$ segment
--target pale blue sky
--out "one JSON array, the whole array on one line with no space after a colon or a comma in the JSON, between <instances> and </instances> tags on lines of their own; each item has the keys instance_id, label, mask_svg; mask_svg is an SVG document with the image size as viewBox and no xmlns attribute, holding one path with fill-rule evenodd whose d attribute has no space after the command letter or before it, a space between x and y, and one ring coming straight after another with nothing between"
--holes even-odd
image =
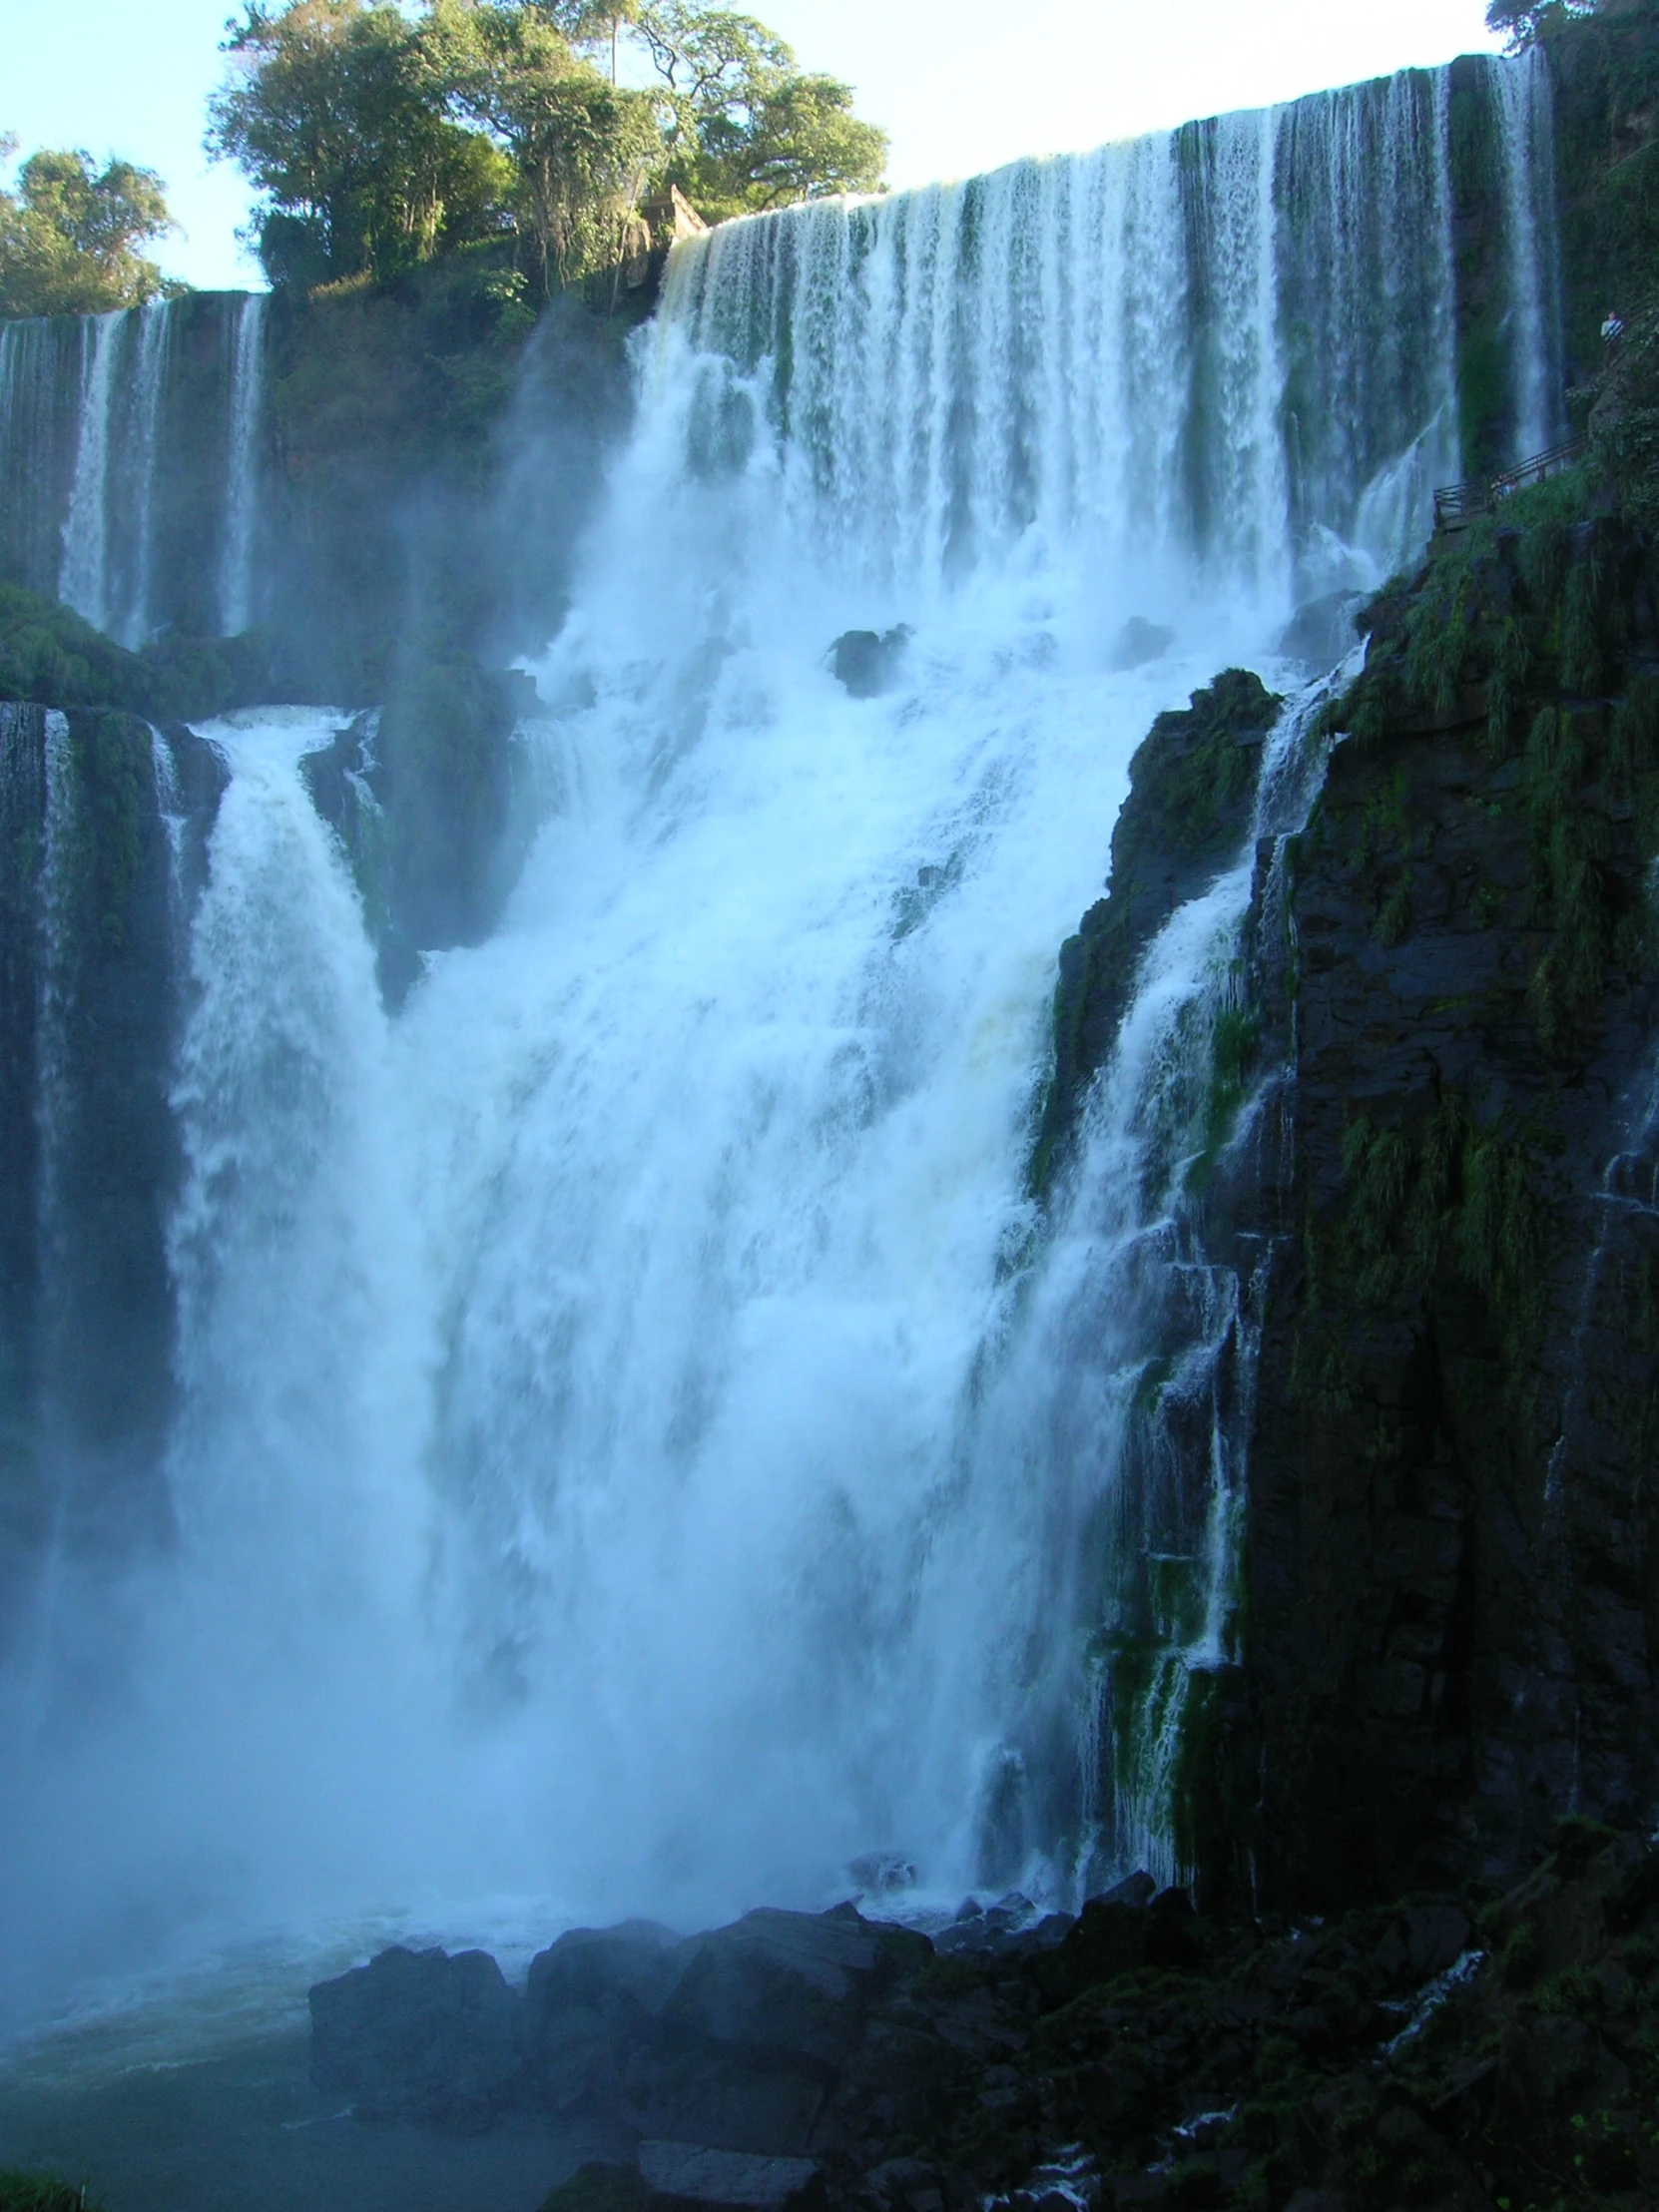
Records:
<instances>
[{"instance_id":1,"label":"pale blue sky","mask_svg":"<svg viewBox=\"0 0 1659 2212\"><path fill-rule=\"evenodd\" d=\"M1002 0L746 0L746 5L794 43L804 66L834 72L857 86L860 111L891 133L890 181L901 186L993 166L1018 155L1080 148L1231 107L1253 106L1492 44L1483 27L1484 0L1055 0L1026 13ZM15 130L27 151L38 145L85 145L99 157L114 151L161 171L184 232L163 251L165 265L199 285L245 285L258 274L233 237L247 217L247 196L235 171L209 165L201 151L205 100L224 66L218 48L229 0L0 0L0 130Z\"/></svg>"}]
</instances>

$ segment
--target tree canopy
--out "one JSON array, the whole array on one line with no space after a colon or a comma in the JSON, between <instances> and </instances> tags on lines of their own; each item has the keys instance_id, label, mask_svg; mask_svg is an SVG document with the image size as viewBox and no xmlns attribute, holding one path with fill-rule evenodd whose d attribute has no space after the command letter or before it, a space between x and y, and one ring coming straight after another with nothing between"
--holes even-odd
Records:
<instances>
[{"instance_id":1,"label":"tree canopy","mask_svg":"<svg viewBox=\"0 0 1659 2212\"><path fill-rule=\"evenodd\" d=\"M1488 28L1505 36L1510 52L1521 52L1544 36L1579 17L1597 12L1601 0L1488 0L1486 19Z\"/></svg>"},{"instance_id":2,"label":"tree canopy","mask_svg":"<svg viewBox=\"0 0 1659 2212\"><path fill-rule=\"evenodd\" d=\"M640 202L673 184L710 221L830 193L879 189L886 137L854 116L849 86L799 71L792 50L754 18L686 0L431 0L411 15L387 0L252 0L227 35L231 72L211 106L209 148L240 163L262 195L258 241L272 279L310 286L364 276L382 280L434 256L499 236L512 239L519 263L543 290L622 258ZM646 83L621 82L624 54Z\"/></svg>"},{"instance_id":3,"label":"tree canopy","mask_svg":"<svg viewBox=\"0 0 1659 2212\"><path fill-rule=\"evenodd\" d=\"M0 317L97 312L134 305L176 288L139 250L172 230L162 179L149 170L112 158L100 172L86 151L39 151L22 164L15 193L0 192ZM16 139L0 138L0 156L15 152Z\"/></svg>"}]
</instances>

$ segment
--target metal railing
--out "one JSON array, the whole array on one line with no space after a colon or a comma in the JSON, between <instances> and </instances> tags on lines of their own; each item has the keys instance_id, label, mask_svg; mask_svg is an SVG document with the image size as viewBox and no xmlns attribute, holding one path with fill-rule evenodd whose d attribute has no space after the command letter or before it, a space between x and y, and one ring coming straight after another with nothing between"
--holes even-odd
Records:
<instances>
[{"instance_id":1,"label":"metal railing","mask_svg":"<svg viewBox=\"0 0 1659 2212\"><path fill-rule=\"evenodd\" d=\"M1565 470L1583 456L1588 441L1581 437L1561 443L1526 459L1513 468L1495 477L1477 479L1433 491L1434 525L1436 530L1456 529L1478 514L1492 512L1516 491Z\"/></svg>"}]
</instances>

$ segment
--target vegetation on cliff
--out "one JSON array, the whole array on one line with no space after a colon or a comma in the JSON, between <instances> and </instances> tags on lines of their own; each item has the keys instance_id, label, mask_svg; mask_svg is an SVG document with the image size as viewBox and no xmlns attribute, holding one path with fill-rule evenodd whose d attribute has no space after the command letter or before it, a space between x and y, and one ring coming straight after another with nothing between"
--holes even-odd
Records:
<instances>
[{"instance_id":1,"label":"vegetation on cliff","mask_svg":"<svg viewBox=\"0 0 1659 2212\"><path fill-rule=\"evenodd\" d=\"M306 287L364 277L382 281L439 255L498 245L541 294L640 250L642 201L675 185L708 220L880 184L885 136L851 114L851 89L834 79L800 72L790 47L750 16L681 0L635 10L600 10L577 0L428 0L416 17L376 0L252 0L228 37L233 73L212 105L211 146L242 165L262 195L261 253L273 281ZM619 33L655 82L637 87L617 81Z\"/></svg>"},{"instance_id":2,"label":"vegetation on cliff","mask_svg":"<svg viewBox=\"0 0 1659 2212\"><path fill-rule=\"evenodd\" d=\"M122 648L62 603L0 581L0 699L53 706L114 708L157 721L189 720L215 715L263 696L269 681L262 649L256 639L194 640L170 636L133 653Z\"/></svg>"},{"instance_id":3,"label":"vegetation on cliff","mask_svg":"<svg viewBox=\"0 0 1659 2212\"><path fill-rule=\"evenodd\" d=\"M1105 896L1084 914L1077 933L1061 947L1053 1016L1053 1072L1042 1106L1028 1177L1034 1192L1046 1192L1071 1134L1084 1090L1106 1058L1132 994L1140 955L1171 913L1237 857L1250 821L1264 739L1282 704L1252 672L1232 668L1192 696L1189 708L1161 714L1130 763L1130 791L1111 838L1111 872ZM1250 1042L1247 1023L1227 1022L1221 1040L1223 1068L1215 1118L1230 1120Z\"/></svg>"}]
</instances>

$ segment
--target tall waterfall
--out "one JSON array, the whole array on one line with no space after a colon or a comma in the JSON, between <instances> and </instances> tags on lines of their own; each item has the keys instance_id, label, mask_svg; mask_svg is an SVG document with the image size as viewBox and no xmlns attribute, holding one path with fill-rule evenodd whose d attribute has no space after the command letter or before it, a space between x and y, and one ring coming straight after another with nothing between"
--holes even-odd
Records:
<instances>
[{"instance_id":1,"label":"tall waterfall","mask_svg":"<svg viewBox=\"0 0 1659 2212\"><path fill-rule=\"evenodd\" d=\"M1099 890L1131 756L1154 717L1236 660L1296 695L1308 675L1274 646L1299 603L1364 589L1411 550L1459 456L1446 76L1415 74L872 204L819 204L676 246L659 314L637 339L638 405L524 733L549 810L497 934L433 956L400 1014L386 1015L347 858L311 811L300 762L342 719L293 709L213 728L230 770L194 914L172 1104L185 1165L170 1232L181 1404L168 1455L175 1528L107 1618L106 1702L67 1730L51 1652L2 1688L18 1755L0 1766L0 1823L16 1842L0 1961L27 1980L85 1925L150 1945L169 1899L192 1929L384 1912L438 1930L647 1910L687 1923L758 1902L828 1901L858 1853L901 1852L937 1901L987 1883L1066 1897L1133 1853L1173 1865L1166 1750L1195 1670L1228 1657L1230 1518L1244 1473L1221 1369L1250 1360L1252 1283L1197 1253L1187 1171L1241 942L1255 843L1156 939L1060 1196L1039 1207L1026 1170L1047 1062L1056 949ZM1304 692L1271 739L1255 832L1292 830L1313 789ZM117 323L87 337L70 522L92 511L93 421ZM885 636L890 688L854 699L827 666L831 640L853 627ZM233 459L219 598L227 624L247 613L251 532ZM1195 1479L1155 1481L1177 1422L1204 1438ZM1271 1082L1226 1143L1265 1143ZM249 363L228 380L233 424L259 404ZM1512 315L1513 344L1539 347L1547 314ZM1548 112L1527 95L1534 166Z\"/></svg>"},{"instance_id":2,"label":"tall waterfall","mask_svg":"<svg viewBox=\"0 0 1659 2212\"><path fill-rule=\"evenodd\" d=\"M1550 80L1544 56L1535 48L1495 75L1504 167L1509 335L1517 459L1545 450L1559 434L1562 420L1560 304L1555 230L1555 189Z\"/></svg>"},{"instance_id":3,"label":"tall waterfall","mask_svg":"<svg viewBox=\"0 0 1659 2212\"><path fill-rule=\"evenodd\" d=\"M227 492L219 596L220 630L227 636L239 635L249 627L253 603L253 571L259 486L259 454L264 376L265 295L251 293L243 302L237 318L232 358L228 419Z\"/></svg>"},{"instance_id":4,"label":"tall waterfall","mask_svg":"<svg viewBox=\"0 0 1659 2212\"><path fill-rule=\"evenodd\" d=\"M249 623L265 429L265 295L191 294L98 316L0 321L0 577L62 599L96 626L133 648L165 629L233 634Z\"/></svg>"}]
</instances>

